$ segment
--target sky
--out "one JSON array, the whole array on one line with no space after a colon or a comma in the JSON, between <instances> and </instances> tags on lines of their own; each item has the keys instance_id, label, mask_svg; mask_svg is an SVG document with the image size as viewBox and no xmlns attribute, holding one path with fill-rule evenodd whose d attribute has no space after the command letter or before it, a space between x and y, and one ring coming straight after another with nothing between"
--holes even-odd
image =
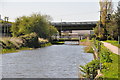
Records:
<instances>
[{"instance_id":1,"label":"sky","mask_svg":"<svg viewBox=\"0 0 120 80\"><path fill-rule=\"evenodd\" d=\"M89 21L95 21L99 20L99 0L0 0L0 13L2 17L2 18L6 16L9 17L9 21L14 21L17 17L24 16L24 15L27 16L31 15L33 13L37 13L46 14L51 16L53 20L51 21L56 22L60 22L62 20L64 22L73 22L78 21L76 22ZM114 0L114 6L115 10L118 4L117 2L120 0Z\"/></svg>"}]
</instances>

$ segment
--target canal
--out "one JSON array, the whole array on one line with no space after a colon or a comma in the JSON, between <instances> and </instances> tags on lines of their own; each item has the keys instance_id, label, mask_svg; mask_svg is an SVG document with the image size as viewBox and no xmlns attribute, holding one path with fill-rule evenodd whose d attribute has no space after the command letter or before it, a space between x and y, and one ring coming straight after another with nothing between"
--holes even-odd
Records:
<instances>
[{"instance_id":1,"label":"canal","mask_svg":"<svg viewBox=\"0 0 120 80\"><path fill-rule=\"evenodd\" d=\"M45 48L40 48L32 50L28 50L22 51L15 53L3 54L2 57L2 74L3 78L78 78L79 72L79 67L80 65L84 65L88 62L89 62L93 59L93 55L88 53L84 53L84 49L83 51L84 46L76 45L51 45L53 46L43 47Z\"/></svg>"}]
</instances>

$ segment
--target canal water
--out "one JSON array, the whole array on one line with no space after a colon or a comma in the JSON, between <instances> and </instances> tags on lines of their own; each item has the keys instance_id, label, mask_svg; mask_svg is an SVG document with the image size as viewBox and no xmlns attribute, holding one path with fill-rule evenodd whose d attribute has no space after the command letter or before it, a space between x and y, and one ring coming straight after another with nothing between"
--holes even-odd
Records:
<instances>
[{"instance_id":1,"label":"canal water","mask_svg":"<svg viewBox=\"0 0 120 80\"><path fill-rule=\"evenodd\" d=\"M22 51L15 53L3 54L2 57L2 74L3 78L78 78L79 72L79 67L80 65L84 65L88 62L89 62L93 59L93 55L88 53L84 53L84 49L83 51L84 46L76 45L51 45L53 46L43 47L45 48L40 48L33 50L28 50Z\"/></svg>"}]
</instances>

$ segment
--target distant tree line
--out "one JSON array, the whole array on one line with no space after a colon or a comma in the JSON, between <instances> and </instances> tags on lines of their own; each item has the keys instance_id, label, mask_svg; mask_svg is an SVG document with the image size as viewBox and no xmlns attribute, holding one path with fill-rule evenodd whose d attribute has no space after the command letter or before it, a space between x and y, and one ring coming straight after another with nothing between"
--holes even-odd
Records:
<instances>
[{"instance_id":1,"label":"distant tree line","mask_svg":"<svg viewBox=\"0 0 120 80\"><path fill-rule=\"evenodd\" d=\"M12 34L14 37L18 37L24 35L32 33L36 33L38 37L48 39L50 39L53 34L54 36L57 32L57 29L53 26L50 24L50 18L51 20L50 16L46 15L42 15L38 13L34 14L30 15L32 16L24 16L17 18L13 24L12 25L11 30Z\"/></svg>"}]
</instances>

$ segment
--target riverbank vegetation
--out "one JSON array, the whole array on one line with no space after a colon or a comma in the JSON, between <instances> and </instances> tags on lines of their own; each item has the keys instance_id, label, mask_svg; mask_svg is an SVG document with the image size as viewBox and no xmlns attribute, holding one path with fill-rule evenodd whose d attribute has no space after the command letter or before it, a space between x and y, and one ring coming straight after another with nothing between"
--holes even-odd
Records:
<instances>
[{"instance_id":1,"label":"riverbank vegetation","mask_svg":"<svg viewBox=\"0 0 120 80\"><path fill-rule=\"evenodd\" d=\"M47 15L42 15L38 13L34 13L36 14L33 14L29 16L24 16L16 18L15 22L13 22L11 27L10 31L12 35L12 37L5 37L0 39L0 45L2 46L1 50L2 48L2 53L12 52L17 51L24 49L38 48L43 47L50 45L51 45L50 41L52 40L52 36L56 35L58 32L56 28L50 24L51 17Z\"/></svg>"},{"instance_id":2,"label":"riverbank vegetation","mask_svg":"<svg viewBox=\"0 0 120 80\"><path fill-rule=\"evenodd\" d=\"M92 48L92 44L91 40L83 39L81 40L80 41L80 45L83 45L87 47L84 48L84 52L87 53L94 53L94 52Z\"/></svg>"},{"instance_id":3,"label":"riverbank vegetation","mask_svg":"<svg viewBox=\"0 0 120 80\"><path fill-rule=\"evenodd\" d=\"M43 38L38 38L37 34L33 33L32 33L30 34L29 34L17 37L9 37L1 38L0 40L0 44L2 48L0 49L2 49L2 53L4 53L17 52L21 50L26 50L24 49L29 50L36 48L45 47L51 45L50 41L49 43L48 40L42 39Z\"/></svg>"},{"instance_id":4,"label":"riverbank vegetation","mask_svg":"<svg viewBox=\"0 0 120 80\"><path fill-rule=\"evenodd\" d=\"M53 41L50 43L58 45L64 44L64 41Z\"/></svg>"},{"instance_id":5,"label":"riverbank vegetation","mask_svg":"<svg viewBox=\"0 0 120 80\"><path fill-rule=\"evenodd\" d=\"M117 11L113 13L112 2L108 0L104 0L100 1L100 20L97 24L97 25L94 29L94 34L93 36L94 40L92 41L93 45L92 46L94 49L94 54L98 55L97 56L97 58L95 57L93 58L95 59L83 66L80 66L80 70L84 73L83 76L83 77L88 78L93 78L91 79L100 78L107 80L118 80L120 77L120 73L119 69L120 65L120 55L115 54L113 53L103 45L100 41L105 41L111 43L111 44L116 46L120 48L119 46L120 42L120 33L119 35L120 29L120 7L118 7ZM89 52L92 48L89 48L89 45L85 50Z\"/></svg>"},{"instance_id":6,"label":"riverbank vegetation","mask_svg":"<svg viewBox=\"0 0 120 80\"><path fill-rule=\"evenodd\" d=\"M101 73L102 75L96 78L110 79L111 78L118 79L118 78L120 75L118 74L120 74L118 69L120 66L119 60L120 56L120 55L115 54L113 53L108 49L101 43L100 56L99 54L100 58L100 61L98 58L97 60L95 59L88 63L84 66L80 66L80 70L84 73L83 76L83 77L87 78L91 78L95 79L96 75L97 77L97 72L100 68L100 62L102 64L101 67ZM97 45L98 47L98 42L100 42L96 40L95 46L98 48ZM90 40L93 42L94 42L94 40Z\"/></svg>"},{"instance_id":7,"label":"riverbank vegetation","mask_svg":"<svg viewBox=\"0 0 120 80\"><path fill-rule=\"evenodd\" d=\"M9 49L2 49L0 54L11 53L18 52L24 50L32 50L34 48L22 47L18 49L13 48Z\"/></svg>"},{"instance_id":8,"label":"riverbank vegetation","mask_svg":"<svg viewBox=\"0 0 120 80\"><path fill-rule=\"evenodd\" d=\"M101 19L98 23L96 27L95 26L94 31L96 39L101 40L105 40L103 41L108 40L114 40L119 41L119 45L120 43L120 32L119 34L120 30L120 8L119 6L117 10L113 10L113 3L111 1L107 0L103 0L101 1L100 2L100 15Z\"/></svg>"},{"instance_id":9,"label":"riverbank vegetation","mask_svg":"<svg viewBox=\"0 0 120 80\"><path fill-rule=\"evenodd\" d=\"M50 24L50 21L51 17L47 15L42 15L38 13L34 14L33 14L29 16L24 16L17 18L13 24L12 23L11 31L13 36L15 37L18 36L16 37L23 35L29 34L32 33L36 33L38 37L46 39L50 39L53 34L54 36L57 32L57 29L53 26Z\"/></svg>"}]
</instances>

